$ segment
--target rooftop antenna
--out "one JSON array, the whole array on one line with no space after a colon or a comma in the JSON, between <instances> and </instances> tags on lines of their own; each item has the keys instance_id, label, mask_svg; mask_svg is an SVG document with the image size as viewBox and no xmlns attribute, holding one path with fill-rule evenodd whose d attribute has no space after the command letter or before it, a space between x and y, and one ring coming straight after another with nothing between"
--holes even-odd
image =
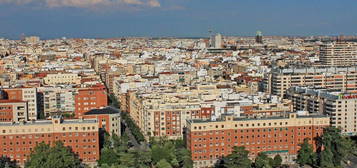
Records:
<instances>
[{"instance_id":1,"label":"rooftop antenna","mask_svg":"<svg viewBox=\"0 0 357 168\"><path fill-rule=\"evenodd\" d=\"M213 32L212 29L208 29L209 35L210 36L211 36Z\"/></svg>"}]
</instances>

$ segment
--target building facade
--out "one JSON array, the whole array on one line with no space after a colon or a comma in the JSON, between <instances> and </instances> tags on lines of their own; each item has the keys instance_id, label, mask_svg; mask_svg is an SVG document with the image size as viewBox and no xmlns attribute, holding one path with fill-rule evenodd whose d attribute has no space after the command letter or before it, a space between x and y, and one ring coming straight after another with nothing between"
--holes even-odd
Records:
<instances>
[{"instance_id":1,"label":"building facade","mask_svg":"<svg viewBox=\"0 0 357 168\"><path fill-rule=\"evenodd\" d=\"M51 120L47 120L15 123L0 123L0 137L1 141L0 146L0 154L8 157L18 162L18 164L23 165L28 159L31 153L37 145L42 142L52 145L57 141L62 141L65 146L69 146L79 157L84 163L91 164L95 164L99 157L99 145L98 124L97 120L63 120L59 117L55 117Z\"/></svg>"},{"instance_id":2,"label":"building facade","mask_svg":"<svg viewBox=\"0 0 357 168\"><path fill-rule=\"evenodd\" d=\"M259 152L264 152L270 155L274 155L278 154L282 156L284 162L289 163L293 162L299 149L299 144L301 144L305 138L309 138L311 144L315 144L314 139L323 133L323 129L329 125L329 118L325 116L299 116L295 113L290 113L286 116L259 118L235 118L232 116L223 116L222 119L214 121L192 120L187 120L187 133L186 138L187 148L192 152L192 159L194 162L194 167L212 167L218 159L231 153L233 146L245 146L248 151L250 151L249 156L253 159Z\"/></svg>"},{"instance_id":3,"label":"building facade","mask_svg":"<svg viewBox=\"0 0 357 168\"><path fill-rule=\"evenodd\" d=\"M357 111L356 107L357 103L357 93L350 93L338 92L334 90L321 89L317 89L304 87L293 87L287 91L287 97L293 101L294 111L306 111L310 113L317 113L326 115L330 116L331 121L331 125L338 128L341 128L343 134L350 135L357 135Z\"/></svg>"},{"instance_id":4,"label":"building facade","mask_svg":"<svg viewBox=\"0 0 357 168\"><path fill-rule=\"evenodd\" d=\"M268 93L284 97L286 90L293 86L311 86L327 88L340 89L338 90L349 92L357 90L357 66L348 66L344 67L313 67L299 68L273 69L271 73L268 74L267 79L268 86L267 89Z\"/></svg>"},{"instance_id":5,"label":"building facade","mask_svg":"<svg viewBox=\"0 0 357 168\"><path fill-rule=\"evenodd\" d=\"M11 122L28 121L28 117L27 102L19 100L0 100L0 122Z\"/></svg>"},{"instance_id":6,"label":"building facade","mask_svg":"<svg viewBox=\"0 0 357 168\"><path fill-rule=\"evenodd\" d=\"M97 86L93 86L85 88L80 88L78 89L76 94L75 95L75 117L78 118L82 116L86 112L93 109L98 109L106 107L108 104L108 100L106 92L106 89L104 85L95 85Z\"/></svg>"},{"instance_id":7,"label":"building facade","mask_svg":"<svg viewBox=\"0 0 357 168\"><path fill-rule=\"evenodd\" d=\"M97 119L98 121L98 127L103 130L110 134L114 134L113 133L119 136L121 136L121 119L119 110L111 107L107 107L103 109L94 109L87 112L83 115L83 118L86 119Z\"/></svg>"},{"instance_id":8,"label":"building facade","mask_svg":"<svg viewBox=\"0 0 357 168\"><path fill-rule=\"evenodd\" d=\"M25 101L27 102L28 118L30 120L35 120L38 118L38 114L37 95L37 88L11 88L9 89L5 89L5 91L7 94L9 100L18 100Z\"/></svg>"},{"instance_id":9,"label":"building facade","mask_svg":"<svg viewBox=\"0 0 357 168\"><path fill-rule=\"evenodd\" d=\"M355 42L335 42L331 43L325 44L320 47L320 53L319 57L321 64L326 65L334 65L332 66L339 65L355 65L357 61L357 43Z\"/></svg>"},{"instance_id":10,"label":"building facade","mask_svg":"<svg viewBox=\"0 0 357 168\"><path fill-rule=\"evenodd\" d=\"M80 76L77 75L79 74L67 73L57 73L55 74L47 74L47 76L43 78L43 83L47 85L67 84L81 84L81 80Z\"/></svg>"}]
</instances>

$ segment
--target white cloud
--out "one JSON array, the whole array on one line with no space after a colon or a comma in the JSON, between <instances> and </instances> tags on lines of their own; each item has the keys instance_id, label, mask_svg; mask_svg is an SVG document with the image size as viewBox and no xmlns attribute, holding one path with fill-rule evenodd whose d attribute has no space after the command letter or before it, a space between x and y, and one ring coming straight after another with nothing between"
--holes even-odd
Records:
<instances>
[{"instance_id":1,"label":"white cloud","mask_svg":"<svg viewBox=\"0 0 357 168\"><path fill-rule=\"evenodd\" d=\"M2 3L6 3L20 5L31 4L42 5L48 7L54 8L61 7L70 7L85 8L89 8L103 6L109 6L113 7L118 6L126 6L124 5L130 6L134 5L138 6L147 7L160 7L160 2L157 0L0 0L0 4Z\"/></svg>"},{"instance_id":2,"label":"white cloud","mask_svg":"<svg viewBox=\"0 0 357 168\"><path fill-rule=\"evenodd\" d=\"M161 6L159 2L157 1L159 0L148 0L148 5L152 7L160 7Z\"/></svg>"}]
</instances>

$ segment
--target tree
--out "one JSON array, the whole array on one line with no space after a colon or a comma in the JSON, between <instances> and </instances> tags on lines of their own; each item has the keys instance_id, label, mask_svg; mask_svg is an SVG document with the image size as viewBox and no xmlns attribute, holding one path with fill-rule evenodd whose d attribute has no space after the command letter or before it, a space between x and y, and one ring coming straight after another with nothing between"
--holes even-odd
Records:
<instances>
[{"instance_id":1,"label":"tree","mask_svg":"<svg viewBox=\"0 0 357 168\"><path fill-rule=\"evenodd\" d=\"M272 164L273 160L274 159L269 158L265 153L259 153L255 160L254 167L257 168L272 168L271 162Z\"/></svg>"},{"instance_id":2,"label":"tree","mask_svg":"<svg viewBox=\"0 0 357 168\"><path fill-rule=\"evenodd\" d=\"M176 154L177 158L178 161L180 166L178 167L188 168L192 168L193 166L193 162L192 160L190 151L185 148L176 148L177 152Z\"/></svg>"},{"instance_id":3,"label":"tree","mask_svg":"<svg viewBox=\"0 0 357 168\"><path fill-rule=\"evenodd\" d=\"M133 153L136 160L135 165L136 168L145 168L150 167L150 166L152 162L151 155L151 151L149 150L142 149L138 150L133 150L132 153Z\"/></svg>"},{"instance_id":4,"label":"tree","mask_svg":"<svg viewBox=\"0 0 357 168\"><path fill-rule=\"evenodd\" d=\"M169 162L168 163L165 159L161 159L156 165L155 167L158 168L172 168L172 167Z\"/></svg>"},{"instance_id":5,"label":"tree","mask_svg":"<svg viewBox=\"0 0 357 168\"><path fill-rule=\"evenodd\" d=\"M251 168L251 161L248 157L249 151L245 150L245 147L243 146L237 147L239 146L235 146L234 148L233 146L233 152L225 157L222 158L216 165L216 167L229 168Z\"/></svg>"},{"instance_id":6,"label":"tree","mask_svg":"<svg viewBox=\"0 0 357 168\"><path fill-rule=\"evenodd\" d=\"M129 152L130 153L120 153L119 155L119 159L120 165L127 167L134 167L136 162L136 159L134 154Z\"/></svg>"},{"instance_id":7,"label":"tree","mask_svg":"<svg viewBox=\"0 0 357 168\"><path fill-rule=\"evenodd\" d=\"M176 157L174 151L175 153L175 147L173 143L169 141L162 142L164 143L160 145L160 143L152 145L152 160L154 164L157 163L163 159L167 161L171 161L175 160L177 161Z\"/></svg>"},{"instance_id":8,"label":"tree","mask_svg":"<svg viewBox=\"0 0 357 168\"><path fill-rule=\"evenodd\" d=\"M36 146L33 152L32 154L31 152L30 158L28 162L26 162L25 167L30 168L39 168L37 167L46 168L69 168L67 167L75 168L79 168L83 167L77 155L74 154L70 148L63 146L63 144L61 141L57 141L53 147L51 147L43 142Z\"/></svg>"},{"instance_id":9,"label":"tree","mask_svg":"<svg viewBox=\"0 0 357 168\"><path fill-rule=\"evenodd\" d=\"M282 162L282 159L280 155L278 154L274 156L273 161L271 164L273 168L277 168L281 166Z\"/></svg>"},{"instance_id":10,"label":"tree","mask_svg":"<svg viewBox=\"0 0 357 168\"><path fill-rule=\"evenodd\" d=\"M319 165L322 167L341 167L341 163L346 160L346 158L350 155L352 155L355 150L355 145L349 137L343 137L341 134L341 130L338 128L332 127L328 127L324 129L324 132L321 138L319 139L323 149L324 149L319 155Z\"/></svg>"},{"instance_id":11,"label":"tree","mask_svg":"<svg viewBox=\"0 0 357 168\"><path fill-rule=\"evenodd\" d=\"M118 156L115 151L114 149L106 147L104 147L101 151L100 160L98 162L99 165L102 165L106 164L106 165L110 166L118 164Z\"/></svg>"},{"instance_id":12,"label":"tree","mask_svg":"<svg viewBox=\"0 0 357 168\"><path fill-rule=\"evenodd\" d=\"M316 162L316 155L313 150L313 148L311 144L309 144L309 139L307 138L305 138L303 143L299 145L301 146L301 147L299 151L298 150L298 154L296 162L301 166L307 165L314 166Z\"/></svg>"},{"instance_id":13,"label":"tree","mask_svg":"<svg viewBox=\"0 0 357 168\"><path fill-rule=\"evenodd\" d=\"M14 161L10 161L12 160L8 157L2 156L0 158L0 168L14 168L18 167L16 166L16 162Z\"/></svg>"}]
</instances>

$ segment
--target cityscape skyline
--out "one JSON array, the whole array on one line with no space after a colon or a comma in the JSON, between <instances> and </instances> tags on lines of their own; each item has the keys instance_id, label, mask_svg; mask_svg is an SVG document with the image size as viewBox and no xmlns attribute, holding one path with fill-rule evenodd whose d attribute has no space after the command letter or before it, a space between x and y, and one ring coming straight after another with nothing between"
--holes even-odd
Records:
<instances>
[{"instance_id":1,"label":"cityscape skyline","mask_svg":"<svg viewBox=\"0 0 357 168\"><path fill-rule=\"evenodd\" d=\"M253 168L357 168L357 43L356 0L272 0L268 1L254 0L52 0L0 0L0 168Z\"/></svg>"},{"instance_id":2,"label":"cityscape skyline","mask_svg":"<svg viewBox=\"0 0 357 168\"><path fill-rule=\"evenodd\" d=\"M44 39L49 39L65 37L76 38L101 38L124 37L209 37L208 29L230 36L254 36L256 31L260 30L266 35L300 36L321 35L356 35L357 23L351 22L357 14L353 9L357 2L350 0L346 0L342 3L333 0L321 1L315 0L308 3L293 1L288 2L276 0L270 2L250 1L238 1L226 0L218 2L210 0L179 1L171 0L164 1L146 0L123 0L109 1L105 0L95 1L75 1L31 0L27 1L19 0L14 1L0 0L0 24L2 28L1 37L18 40L21 34L39 36Z\"/></svg>"}]
</instances>

